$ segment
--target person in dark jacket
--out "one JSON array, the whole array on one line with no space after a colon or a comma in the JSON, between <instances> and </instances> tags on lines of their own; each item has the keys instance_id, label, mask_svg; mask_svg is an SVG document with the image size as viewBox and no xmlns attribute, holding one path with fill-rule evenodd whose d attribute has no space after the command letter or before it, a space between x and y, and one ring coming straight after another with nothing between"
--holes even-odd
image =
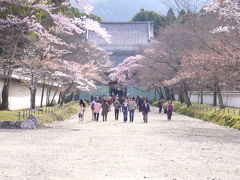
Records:
<instances>
[{"instance_id":1,"label":"person in dark jacket","mask_svg":"<svg viewBox=\"0 0 240 180\"><path fill-rule=\"evenodd\" d=\"M118 99L116 99L114 103L114 110L115 116L115 120L118 120L119 115L119 111L121 107L121 105Z\"/></svg>"},{"instance_id":2,"label":"person in dark jacket","mask_svg":"<svg viewBox=\"0 0 240 180\"><path fill-rule=\"evenodd\" d=\"M143 98L141 97L140 96L137 103L139 110L139 112L142 112L142 106L144 102Z\"/></svg>"},{"instance_id":3,"label":"person in dark jacket","mask_svg":"<svg viewBox=\"0 0 240 180\"><path fill-rule=\"evenodd\" d=\"M85 109L86 105L84 101L82 100L84 99L80 99L79 105L82 105Z\"/></svg>"},{"instance_id":4,"label":"person in dark jacket","mask_svg":"<svg viewBox=\"0 0 240 180\"><path fill-rule=\"evenodd\" d=\"M120 111L121 113L123 102L124 104L124 99L125 98L121 97L120 96L119 101L121 105Z\"/></svg>"},{"instance_id":5,"label":"person in dark jacket","mask_svg":"<svg viewBox=\"0 0 240 180\"><path fill-rule=\"evenodd\" d=\"M148 123L148 114L150 111L150 107L148 102L146 101L148 100L144 100L144 103L142 104L142 108L141 108L143 116L144 123Z\"/></svg>"},{"instance_id":6,"label":"person in dark jacket","mask_svg":"<svg viewBox=\"0 0 240 180\"><path fill-rule=\"evenodd\" d=\"M128 112L129 108L128 110L128 101L126 98L124 102L122 105L122 109L124 121L126 123L127 122Z\"/></svg>"},{"instance_id":7,"label":"person in dark jacket","mask_svg":"<svg viewBox=\"0 0 240 180\"><path fill-rule=\"evenodd\" d=\"M79 104L81 108L82 108L80 113L79 114L79 119L80 117L83 121L84 117L84 114L86 106L85 101L84 103L83 99L80 99ZM81 115L80 116L80 114L81 114Z\"/></svg>"},{"instance_id":8,"label":"person in dark jacket","mask_svg":"<svg viewBox=\"0 0 240 180\"><path fill-rule=\"evenodd\" d=\"M163 98L159 99L158 103L159 113L162 113L163 103L163 99L161 99Z\"/></svg>"},{"instance_id":9,"label":"person in dark jacket","mask_svg":"<svg viewBox=\"0 0 240 180\"><path fill-rule=\"evenodd\" d=\"M103 121L107 121L107 117L109 110L110 107L106 100L105 99L102 105L102 111Z\"/></svg>"}]
</instances>

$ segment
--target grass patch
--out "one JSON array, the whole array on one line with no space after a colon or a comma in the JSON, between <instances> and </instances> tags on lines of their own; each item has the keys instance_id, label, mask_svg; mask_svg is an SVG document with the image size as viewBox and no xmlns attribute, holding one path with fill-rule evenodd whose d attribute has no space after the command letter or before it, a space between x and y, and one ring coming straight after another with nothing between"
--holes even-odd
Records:
<instances>
[{"instance_id":1,"label":"grass patch","mask_svg":"<svg viewBox=\"0 0 240 180\"><path fill-rule=\"evenodd\" d=\"M19 118L19 114L18 113L20 112L16 111L0 111L0 122L3 121L17 121Z\"/></svg>"},{"instance_id":2,"label":"grass patch","mask_svg":"<svg viewBox=\"0 0 240 180\"><path fill-rule=\"evenodd\" d=\"M78 113L78 103L74 103L76 104L72 104L68 106L66 106L62 109L60 109L56 111L47 113L39 114L38 119L39 117L40 124L43 125L49 123L51 123L57 121L62 121L66 119L71 117L73 115L77 113Z\"/></svg>"},{"instance_id":3,"label":"grass patch","mask_svg":"<svg viewBox=\"0 0 240 180\"><path fill-rule=\"evenodd\" d=\"M78 103L73 103L75 104L63 105L65 106L53 112L45 112L37 114L36 115L39 119L41 125L43 125L47 123L50 123L56 121L62 121L68 118L77 113L78 113ZM21 111L0 111L0 121L18 121L19 119L18 113ZM21 119L22 120L23 120L22 116Z\"/></svg>"}]
</instances>

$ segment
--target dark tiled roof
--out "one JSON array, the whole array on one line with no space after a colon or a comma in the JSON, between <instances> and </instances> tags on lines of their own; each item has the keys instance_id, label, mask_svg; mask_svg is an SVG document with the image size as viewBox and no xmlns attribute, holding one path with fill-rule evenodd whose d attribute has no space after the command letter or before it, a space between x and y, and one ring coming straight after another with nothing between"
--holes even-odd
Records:
<instances>
[{"instance_id":1,"label":"dark tiled roof","mask_svg":"<svg viewBox=\"0 0 240 180\"><path fill-rule=\"evenodd\" d=\"M153 23L151 22L101 22L101 27L105 28L111 36L111 44L110 44L94 33L92 32L88 32L87 38L90 43L92 43L96 44L100 46L136 46L147 45L153 36Z\"/></svg>"}]
</instances>

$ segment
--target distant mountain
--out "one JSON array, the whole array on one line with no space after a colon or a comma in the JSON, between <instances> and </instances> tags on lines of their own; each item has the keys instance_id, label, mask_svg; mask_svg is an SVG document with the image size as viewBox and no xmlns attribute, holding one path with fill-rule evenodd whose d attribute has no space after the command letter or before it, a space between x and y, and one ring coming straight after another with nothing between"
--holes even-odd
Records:
<instances>
[{"instance_id":1,"label":"distant mountain","mask_svg":"<svg viewBox=\"0 0 240 180\"><path fill-rule=\"evenodd\" d=\"M168 7L166 7L162 2L161 4L161 0L94 0L96 1L91 4L94 6L93 14L95 14L99 16L105 21L128 21L142 8L146 9L147 10L153 10L161 14L166 14Z\"/></svg>"}]
</instances>

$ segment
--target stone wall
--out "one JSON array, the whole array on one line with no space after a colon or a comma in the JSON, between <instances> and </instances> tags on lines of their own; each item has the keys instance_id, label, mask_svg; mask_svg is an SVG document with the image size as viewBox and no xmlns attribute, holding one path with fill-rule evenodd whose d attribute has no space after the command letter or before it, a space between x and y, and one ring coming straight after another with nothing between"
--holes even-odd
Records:
<instances>
[{"instance_id":1,"label":"stone wall","mask_svg":"<svg viewBox=\"0 0 240 180\"><path fill-rule=\"evenodd\" d=\"M14 110L25 109L30 108L30 92L27 86L26 87L23 83L16 81L12 81L10 85L9 94L9 108L10 110ZM36 97L36 106L40 106L42 89L43 88L39 87L37 88ZM0 100L1 102L2 94L3 82L0 78ZM47 104L46 103L46 88L45 90L43 102L43 105ZM51 100L53 96L56 89L54 87L51 92L51 98L50 98ZM58 92L54 100L57 102L59 97L59 93Z\"/></svg>"}]
</instances>

